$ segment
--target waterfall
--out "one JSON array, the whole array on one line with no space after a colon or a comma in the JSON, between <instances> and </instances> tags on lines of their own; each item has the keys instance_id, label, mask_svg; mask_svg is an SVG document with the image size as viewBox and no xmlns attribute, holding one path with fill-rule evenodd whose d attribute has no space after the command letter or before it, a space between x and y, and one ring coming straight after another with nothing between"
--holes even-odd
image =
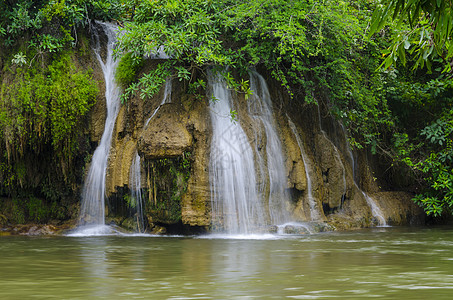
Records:
<instances>
[{"instance_id":1,"label":"waterfall","mask_svg":"<svg viewBox=\"0 0 453 300\"><path fill-rule=\"evenodd\" d=\"M131 192L130 197L131 201L130 206L135 209L136 213L137 228L139 232L143 232L145 228L144 219L144 202L141 190L141 179L140 156L136 150L130 169L129 174L129 187ZM171 78L167 78L165 84L164 91L164 95L162 100L159 106L154 110L153 114L149 117L145 123L144 128L148 125L150 121L154 116L163 104L171 102L171 97L172 85Z\"/></svg>"},{"instance_id":2,"label":"waterfall","mask_svg":"<svg viewBox=\"0 0 453 300\"><path fill-rule=\"evenodd\" d=\"M387 226L387 223L381 209L379 207L372 197L371 197L364 191L360 188L356 181L355 176L355 162L353 154L350 146L347 139L347 134L343 124L340 124L344 135L345 141L345 148L348 153L350 157L352 162L353 180L354 184L356 187L362 194L371 210L372 216L376 218L377 219L380 226Z\"/></svg>"},{"instance_id":3,"label":"waterfall","mask_svg":"<svg viewBox=\"0 0 453 300\"><path fill-rule=\"evenodd\" d=\"M384 216L381 209L379 207L374 199L373 199L364 191L359 188L356 183L355 184L364 197L368 205L371 209L372 216L378 220L379 226L388 226L387 224Z\"/></svg>"},{"instance_id":4,"label":"waterfall","mask_svg":"<svg viewBox=\"0 0 453 300\"><path fill-rule=\"evenodd\" d=\"M345 148L349 155L351 159L353 175L353 182L356 187L362 194L367 203L371 210L372 216L378 220L380 226L387 226L385 219L381 210L375 201L364 191L359 187L355 179L355 163L353 154L349 144L347 140L346 130L342 124L340 124L344 135L345 141ZM331 140L327 137L326 133L322 130L321 121L320 109L318 103L318 109L319 127L324 137L331 143L335 150L336 155L341 163L343 170L345 189L346 194L346 187L345 168L342 162L337 148Z\"/></svg>"},{"instance_id":5,"label":"waterfall","mask_svg":"<svg viewBox=\"0 0 453 300\"><path fill-rule=\"evenodd\" d=\"M100 54L100 49L99 34L95 28L94 33L96 41L96 46L94 50L96 57L100 64L104 75L105 83L105 93L107 112L104 131L100 142L93 155L89 171L84 184L82 195L80 219L80 224L105 225L105 207L104 203L105 193L105 180L108 158L111 144L113 129L120 105L120 89L116 84L114 76L118 61L113 58L113 50L116 40L116 26L106 23L97 22L98 25L102 27L108 39L106 61L104 62Z\"/></svg>"},{"instance_id":6,"label":"waterfall","mask_svg":"<svg viewBox=\"0 0 453 300\"><path fill-rule=\"evenodd\" d=\"M225 232L232 234L250 234L252 230L265 224L264 219L265 211L256 191L256 179L253 152L246 135L239 122L231 119L230 114L232 106L232 96L220 74L214 74L209 70L208 75L208 85L211 90L210 113L212 125L212 136L209 171L210 169L210 177L213 225L222 227Z\"/></svg>"},{"instance_id":7,"label":"waterfall","mask_svg":"<svg viewBox=\"0 0 453 300\"><path fill-rule=\"evenodd\" d=\"M290 221L287 205L289 200L289 196L286 190L287 182L287 178L282 148L280 140L276 130L276 123L273 114L272 103L268 87L264 78L255 71L250 72L250 89L254 92L247 101L248 107L248 113L262 125L254 132L257 142L262 131L264 130L264 136L266 140L265 146L266 158L264 159L259 151L257 151L260 172L267 171L266 174L261 173L261 178L267 177L268 181L268 195L265 195L269 204L269 212L271 224L282 224ZM267 169L264 163L265 160L267 164Z\"/></svg>"},{"instance_id":8,"label":"waterfall","mask_svg":"<svg viewBox=\"0 0 453 300\"><path fill-rule=\"evenodd\" d=\"M130 169L129 184L131 192L130 205L133 208L135 208L136 214L136 219L138 232L144 232L144 228L143 205L143 200L141 190L141 176L140 157L137 152L136 152L131 165Z\"/></svg>"},{"instance_id":9,"label":"waterfall","mask_svg":"<svg viewBox=\"0 0 453 300\"><path fill-rule=\"evenodd\" d=\"M164 94L162 101L158 107L154 110L153 114L149 117L145 123L145 128L149 123L150 121L158 111L161 107L164 104L169 103L171 102L171 98L172 84L171 78L167 78L165 83Z\"/></svg>"},{"instance_id":10,"label":"waterfall","mask_svg":"<svg viewBox=\"0 0 453 300\"><path fill-rule=\"evenodd\" d=\"M297 142L301 153L302 160L303 160L306 177L307 183L307 192L308 200L310 208L310 216L312 221L317 221L321 219L321 216L317 207L317 203L312 194L312 183L310 174L309 170L308 157L305 152L301 139L297 131L297 128L288 115L287 114L288 121L290 128L295 136Z\"/></svg>"}]
</instances>

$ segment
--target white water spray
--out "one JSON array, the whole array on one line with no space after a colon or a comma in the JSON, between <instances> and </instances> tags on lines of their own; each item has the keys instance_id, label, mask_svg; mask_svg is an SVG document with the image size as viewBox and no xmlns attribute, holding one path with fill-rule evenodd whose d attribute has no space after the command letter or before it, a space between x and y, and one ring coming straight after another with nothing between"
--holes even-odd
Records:
<instances>
[{"instance_id":1,"label":"white water spray","mask_svg":"<svg viewBox=\"0 0 453 300\"><path fill-rule=\"evenodd\" d=\"M249 234L256 228L264 225L264 208L257 194L253 153L246 135L238 121L233 121L230 116L232 104L232 96L225 82L219 74L215 75L208 72L208 85L211 89L213 99L210 103L210 113L213 133L211 145L210 164L210 176L213 222L214 226L221 226L224 232L231 234Z\"/></svg>"},{"instance_id":2,"label":"white water spray","mask_svg":"<svg viewBox=\"0 0 453 300\"><path fill-rule=\"evenodd\" d=\"M267 176L269 191L266 197L269 204L270 224L282 224L290 221L290 217L287 208L289 200L288 192L286 191L287 179L283 154L281 143L278 135L276 131L276 123L273 115L272 102L266 81L261 75L256 72L250 72L250 89L254 92L247 101L248 105L248 111L251 116L261 124L260 128L254 132L256 140L259 140L259 136L262 130L266 139L265 147L267 168L264 164L264 160L258 150L257 152L259 165L259 169L262 173L265 169L267 174L261 174L262 179Z\"/></svg>"},{"instance_id":3,"label":"white water spray","mask_svg":"<svg viewBox=\"0 0 453 300\"><path fill-rule=\"evenodd\" d=\"M372 198L365 192L358 187L356 183L355 184L356 186L360 192L361 192L365 199L368 205L371 209L372 216L377 219L379 226L388 226L384 216L381 209L379 207L374 199Z\"/></svg>"},{"instance_id":4,"label":"white water spray","mask_svg":"<svg viewBox=\"0 0 453 300\"><path fill-rule=\"evenodd\" d=\"M140 157L136 151L135 156L130 167L129 186L131 191L131 199L130 207L135 208L136 214L137 229L139 233L144 232L144 228L143 205L143 200L141 190L141 174Z\"/></svg>"},{"instance_id":5,"label":"white water spray","mask_svg":"<svg viewBox=\"0 0 453 300\"><path fill-rule=\"evenodd\" d=\"M105 93L107 112L104 131L100 142L93 155L88 174L83 189L80 218L80 225L105 225L105 207L104 203L105 193L105 180L108 158L111 144L113 129L120 105L120 90L115 81L115 73L118 62L113 56L113 50L116 40L116 31L117 27L108 23L96 22L102 28L108 39L106 61L104 62L100 54L99 32L95 31L94 32L97 43L94 51L103 71L105 82Z\"/></svg>"}]
</instances>

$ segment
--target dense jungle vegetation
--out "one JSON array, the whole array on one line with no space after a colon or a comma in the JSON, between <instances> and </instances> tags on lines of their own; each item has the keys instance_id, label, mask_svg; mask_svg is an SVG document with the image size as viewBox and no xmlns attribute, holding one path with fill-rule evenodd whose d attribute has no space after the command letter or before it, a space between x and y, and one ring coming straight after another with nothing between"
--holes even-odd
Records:
<instances>
[{"instance_id":1,"label":"dense jungle vegetation","mask_svg":"<svg viewBox=\"0 0 453 300\"><path fill-rule=\"evenodd\" d=\"M123 102L133 95L138 95L145 100L158 91L167 76L171 76L187 83L187 92L202 95L206 86L205 70L209 66L228 66L231 73L224 75L231 87L246 94L250 93L247 80L237 79L251 68L258 67L268 70L296 102L323 102L348 130L351 146L359 149L366 148L387 160L392 167L409 168L418 193L414 200L425 209L427 214L436 216L453 211L453 84L452 80L453 34L452 5L450 1L392 0L335 1L331 0L252 0L248 1L228 0L55 0L49 1L7 0L0 2L0 76L1 80L0 99L0 196L27 200L22 203L35 203L35 196L46 200L49 207L57 207L80 174L74 174L73 163L86 157L81 126L99 91L89 72L80 70L74 66L74 52L83 57L88 50L86 33L91 21L97 19L119 23L121 33L116 51L118 55L125 54L120 64L118 80L124 89ZM163 61L151 72L138 77L136 71L147 57L159 52L167 53L172 59ZM29 163L39 158L46 162L45 174L37 177ZM29 218L39 221L58 215L58 209L35 217L29 207Z\"/></svg>"}]
</instances>

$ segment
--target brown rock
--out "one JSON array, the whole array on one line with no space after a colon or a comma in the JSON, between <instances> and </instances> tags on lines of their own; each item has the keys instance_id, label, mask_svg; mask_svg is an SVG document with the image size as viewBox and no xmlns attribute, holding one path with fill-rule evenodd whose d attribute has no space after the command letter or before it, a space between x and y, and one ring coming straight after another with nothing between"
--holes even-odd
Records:
<instances>
[{"instance_id":1,"label":"brown rock","mask_svg":"<svg viewBox=\"0 0 453 300\"><path fill-rule=\"evenodd\" d=\"M158 112L149 123L138 139L138 150L145 158L150 159L162 158L180 156L192 146L193 140L191 135L187 129L188 122L182 119L180 110L175 104L168 104L162 106Z\"/></svg>"}]
</instances>

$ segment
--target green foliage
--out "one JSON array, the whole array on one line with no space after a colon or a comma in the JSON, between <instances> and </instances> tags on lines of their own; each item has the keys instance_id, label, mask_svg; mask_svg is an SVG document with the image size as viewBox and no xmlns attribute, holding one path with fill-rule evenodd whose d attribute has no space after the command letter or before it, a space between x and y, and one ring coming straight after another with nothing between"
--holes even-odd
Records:
<instances>
[{"instance_id":1,"label":"green foliage","mask_svg":"<svg viewBox=\"0 0 453 300\"><path fill-rule=\"evenodd\" d=\"M423 187L424 191L415 197L414 201L422 207L428 215L438 216L446 212L452 213L453 200L452 195L453 183L452 172L452 134L451 123L452 117L451 106L453 102L451 95L453 91L452 80L439 72L451 72L451 65L453 57L452 5L451 1L430 0L426 1L417 0L411 1L404 0L394 1L385 0L374 10L369 36L379 31L391 37L391 45L382 53L385 58L381 65L386 69L392 67L393 80L386 83L386 92L393 113L396 117L399 130L406 133L395 136L396 160L403 162L413 169ZM429 74L406 72L406 63L413 71L426 66Z\"/></svg>"},{"instance_id":2,"label":"green foliage","mask_svg":"<svg viewBox=\"0 0 453 300\"><path fill-rule=\"evenodd\" d=\"M152 182L149 192L149 203L147 209L154 219L172 223L179 221L181 218L181 197L186 192L191 170L191 152L185 152L182 156L170 159L159 159L151 162L148 168Z\"/></svg>"},{"instance_id":3,"label":"green foliage","mask_svg":"<svg viewBox=\"0 0 453 300\"><path fill-rule=\"evenodd\" d=\"M25 217L24 210L21 206L22 203L17 199L13 199L13 203L12 212L13 221L19 224L21 224L25 223Z\"/></svg>"},{"instance_id":4,"label":"green foliage","mask_svg":"<svg viewBox=\"0 0 453 300\"><path fill-rule=\"evenodd\" d=\"M167 63L157 64L157 67L148 73L139 78L138 82L134 82L126 88L121 97L123 103L124 102L133 95L138 92L141 98L144 99L152 96L157 93L167 78L170 74L167 68L166 69Z\"/></svg>"},{"instance_id":5,"label":"green foliage","mask_svg":"<svg viewBox=\"0 0 453 300\"><path fill-rule=\"evenodd\" d=\"M89 73L83 72L77 72L68 55L64 55L50 64L47 70L31 69L18 69L14 82L2 88L1 98L0 119L1 128L0 133L9 145L16 145L21 152L26 145L38 150L41 144L47 141L51 143L57 151L65 157L70 158L77 145L75 139L77 125L94 103L98 90Z\"/></svg>"},{"instance_id":6,"label":"green foliage","mask_svg":"<svg viewBox=\"0 0 453 300\"><path fill-rule=\"evenodd\" d=\"M429 155L423 160L414 165L417 169L426 174L425 180L429 188L425 193L417 195L414 200L423 207L427 214L437 216L446 211L452 214L453 210L453 109L448 114L442 118L437 120L432 124L426 127L421 131L420 135L424 137L429 149Z\"/></svg>"},{"instance_id":7,"label":"green foliage","mask_svg":"<svg viewBox=\"0 0 453 300\"><path fill-rule=\"evenodd\" d=\"M137 207L137 199L129 194L125 194L123 197L124 201L126 202L128 207L134 209Z\"/></svg>"},{"instance_id":8,"label":"green foliage","mask_svg":"<svg viewBox=\"0 0 453 300\"><path fill-rule=\"evenodd\" d=\"M34 13L31 11L32 1L18 1L17 5L9 8L8 10L2 10L2 17L8 20L2 24L7 28L6 31L11 37L16 37L22 34L26 31L30 29L37 29L41 28L41 20L42 15L39 11Z\"/></svg>"},{"instance_id":9,"label":"green foliage","mask_svg":"<svg viewBox=\"0 0 453 300\"><path fill-rule=\"evenodd\" d=\"M65 208L55 202L47 203L45 200L37 198L33 196L31 196L24 198L14 198L7 202L7 204L2 207L5 214L9 216L10 221L17 224L25 224L26 222L41 223L45 223L52 219L59 219L61 220L67 218L65 211Z\"/></svg>"},{"instance_id":10,"label":"green foliage","mask_svg":"<svg viewBox=\"0 0 453 300\"><path fill-rule=\"evenodd\" d=\"M5 77L0 88L0 138L1 142L0 151L1 158L0 171L0 194L27 199L32 195L52 201L52 215L59 216L63 215L57 206L62 196L67 194L71 187L63 184L73 180L77 170L73 169L73 159L78 154L79 138L83 133L80 129L85 116L94 103L98 92L97 84L93 80L90 73L77 71L68 54L60 56L46 67L35 66L31 68L16 68L14 73ZM39 211L24 214L25 219L41 222L44 217ZM24 205L28 205L26 199ZM52 172L50 176L47 172Z\"/></svg>"},{"instance_id":11,"label":"green foliage","mask_svg":"<svg viewBox=\"0 0 453 300\"><path fill-rule=\"evenodd\" d=\"M47 212L43 203L42 200L32 197L25 202L26 204L26 210L28 211L29 219L35 222L39 223L43 221L47 218Z\"/></svg>"},{"instance_id":12,"label":"green foliage","mask_svg":"<svg viewBox=\"0 0 453 300\"><path fill-rule=\"evenodd\" d=\"M425 136L429 143L436 145L442 146L448 141L446 140L451 141L449 138L452 132L453 132L453 128L450 123L451 123L451 121L449 122L445 120L438 119L436 122L431 125L426 127L421 131L421 135Z\"/></svg>"},{"instance_id":13,"label":"green foliage","mask_svg":"<svg viewBox=\"0 0 453 300\"><path fill-rule=\"evenodd\" d=\"M415 62L414 68L420 67L423 68L425 64L429 71L431 71L432 60L438 57L444 61L444 71L451 72L451 64L453 56L453 5L451 1L429 0L383 0L374 12L370 29L370 36L375 33L381 30L386 26L389 19L395 20L391 26L400 30L394 36L392 45L384 53L387 57L382 65L387 68L394 64L398 58L404 65L406 62L406 51L412 56Z\"/></svg>"},{"instance_id":14,"label":"green foliage","mask_svg":"<svg viewBox=\"0 0 453 300\"><path fill-rule=\"evenodd\" d=\"M122 56L116 71L115 76L117 82L121 87L126 88L136 80L137 72L143 65L143 59L134 59L131 53L127 53Z\"/></svg>"},{"instance_id":15,"label":"green foliage","mask_svg":"<svg viewBox=\"0 0 453 300\"><path fill-rule=\"evenodd\" d=\"M206 88L206 82L202 79L198 78L196 81L189 84L188 93L188 94L192 94L196 96L197 99L201 99L205 96L202 95Z\"/></svg>"},{"instance_id":16,"label":"green foliage","mask_svg":"<svg viewBox=\"0 0 453 300\"><path fill-rule=\"evenodd\" d=\"M222 31L224 31L220 11L226 8L227 1L200 1L196 0L182 1L141 1L126 4L133 12L133 19L125 23L117 48L117 52L130 52L135 57L151 56L165 54L172 59L160 63L159 72L153 72L144 75L139 84L133 85L127 92L126 98L138 91L141 97L148 97L158 91L167 76L172 76L180 80L189 81L189 89L194 92L198 87L191 85L199 79L196 75L197 71L203 73L206 66L213 65L225 66L236 64L232 59L234 53L229 49L225 48L222 41Z\"/></svg>"},{"instance_id":17,"label":"green foliage","mask_svg":"<svg viewBox=\"0 0 453 300\"><path fill-rule=\"evenodd\" d=\"M21 66L27 63L26 59L26 55L21 52L19 52L15 54L13 60L12 58L12 63L17 65L20 66Z\"/></svg>"},{"instance_id":18,"label":"green foliage","mask_svg":"<svg viewBox=\"0 0 453 300\"><path fill-rule=\"evenodd\" d=\"M31 37L30 48L37 48L38 52L57 52L68 46L75 46L78 40L77 33L77 28L88 26L91 19L104 20L110 20L119 18L121 14L127 13L123 4L124 1L112 0L47 0L39 1L19 0L15 1L0 1L0 40L5 46L10 47L17 45L24 41L29 42Z\"/></svg>"},{"instance_id":19,"label":"green foliage","mask_svg":"<svg viewBox=\"0 0 453 300\"><path fill-rule=\"evenodd\" d=\"M382 79L375 72L379 65L379 52L376 42L365 39L364 34L372 5L367 1L342 2L332 1L309 1L257 0L245 2L235 1L201 1L197 0L181 1L156 0L130 2L125 4L132 13L125 21L116 51L130 53L134 57L147 57L164 53L172 59L159 62L159 66L128 87L123 96L123 101L135 94L144 98L149 97L157 92L168 75L189 82L187 91L201 96L199 80L205 81L205 69L212 66L228 67L230 71L223 75L229 87L245 94L246 98L252 93L246 80L231 76L235 72L244 78L252 66L263 65L284 86L290 95L296 95L308 102L325 101L335 115L345 121L351 131L362 137L356 140L356 146L372 145L374 150L384 139L382 131L388 131L393 125L393 120L382 92Z\"/></svg>"},{"instance_id":20,"label":"green foliage","mask_svg":"<svg viewBox=\"0 0 453 300\"><path fill-rule=\"evenodd\" d=\"M453 110L449 110L445 115L418 131L418 135L410 139L406 133L395 137L395 148L399 150L395 160L403 162L413 169L419 175L424 187L423 192L414 197L414 201L425 210L428 215L439 216L444 213L452 213L453 203Z\"/></svg>"}]
</instances>

